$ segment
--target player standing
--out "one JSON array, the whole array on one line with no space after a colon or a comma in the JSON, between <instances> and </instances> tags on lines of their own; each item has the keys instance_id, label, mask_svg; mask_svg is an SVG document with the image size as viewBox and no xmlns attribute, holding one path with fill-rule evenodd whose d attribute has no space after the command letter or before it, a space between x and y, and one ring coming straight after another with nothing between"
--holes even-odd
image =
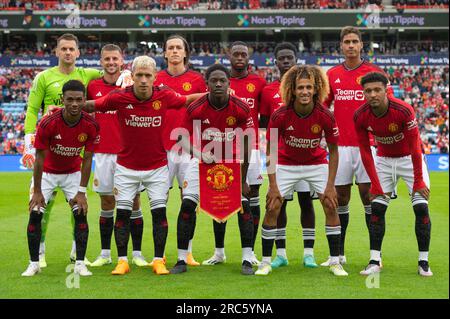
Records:
<instances>
[{"instance_id":1,"label":"player standing","mask_svg":"<svg viewBox=\"0 0 450 319\"><path fill-rule=\"evenodd\" d=\"M155 82L155 86L165 86L169 87L179 94L183 95L206 92L206 85L202 75L188 68L190 52L189 45L183 37L179 35L172 35L166 41L164 45L164 57L168 66L166 70L162 70L158 72ZM173 129L180 127L186 108L175 110L168 110L166 114L166 120L163 131L164 144L165 148L168 152L168 161L170 188L173 188L173 181L176 176L180 190L180 196L182 199L182 185L185 173L189 165L190 159L190 155L184 152L177 152L172 147L176 144L176 140L170 138ZM189 244L187 264L191 266L196 266L200 265L194 258L192 254L192 243L194 232L193 232ZM194 223L194 231L195 229L195 221Z\"/></svg>"},{"instance_id":2,"label":"player standing","mask_svg":"<svg viewBox=\"0 0 450 319\"><path fill-rule=\"evenodd\" d=\"M309 184L301 180L294 188L294 191L298 193L298 199L301 210L301 223L303 230L304 252L303 261L304 267L313 268L318 267L314 259L315 227L315 214L310 192ZM279 90L281 81L277 80L264 87L261 95L260 120L260 128L267 128L268 122L273 112L280 108L283 104ZM277 249L276 257L271 264L272 268L277 268L288 265L288 261L286 253L286 235L287 215L286 211L287 201L293 200L292 196L287 195L277 220L277 229L275 242ZM284 76L284 75L292 66L296 65L297 53L296 48L292 43L284 42L277 45L274 50L275 59L275 63L280 72L280 79Z\"/></svg>"},{"instance_id":3,"label":"player standing","mask_svg":"<svg viewBox=\"0 0 450 319\"><path fill-rule=\"evenodd\" d=\"M145 56L139 56L132 62L132 76L134 84L124 90L113 91L103 98L86 102L86 109L91 112L95 110L104 112L113 110L117 110L122 147L118 154L114 180L114 191L117 211L114 232L119 259L118 264L111 273L115 275L124 275L130 271L127 256L127 251L130 229L130 219L132 211L133 201L141 184L146 188L150 203L152 217L155 258L153 265L153 271L160 276L169 273L163 261L163 257L168 231L168 227L166 215L166 207L168 187L168 178L167 157L162 140L162 127L165 117L165 113L168 108L182 108L202 95L200 94L182 96L167 88L153 87L156 75L156 63L152 58Z\"/></svg>"},{"instance_id":4,"label":"player standing","mask_svg":"<svg viewBox=\"0 0 450 319\"><path fill-rule=\"evenodd\" d=\"M338 148L339 152L339 164L336 179L336 189L338 196L338 212L342 228L341 233L340 260L341 264L346 264L345 249L345 241L346 231L349 221L349 205L351 194L351 187L354 179L358 186L360 197L364 207L366 224L368 228L371 213L371 209L369 196L370 180L361 161L356 133L352 119L353 115L357 108L364 103L364 95L360 79L366 74L374 71L383 72L380 68L362 59L361 54L363 47L361 32L356 27L345 27L341 30L340 39L341 51L345 58L345 62L332 68L327 73L330 87L329 97L324 101L323 105L329 107L334 104L334 114L340 133ZM329 260L320 265L329 266Z\"/></svg>"},{"instance_id":5,"label":"player standing","mask_svg":"<svg viewBox=\"0 0 450 319\"><path fill-rule=\"evenodd\" d=\"M95 164L93 188L100 196L101 204L101 210L99 222L102 252L90 266L96 267L111 264L111 240L114 224L114 215L115 201L113 192L114 182L113 180L117 157L117 153L120 151L121 143L121 137L119 133L119 126L116 111L104 112L106 113L98 112L94 116L100 127L100 142L95 148ZM102 48L100 62L103 68L103 77L90 81L87 90L87 99L92 100L101 98L117 88L116 83L120 76L123 65L122 49L118 46L113 44L107 44ZM141 208L139 191L134 199L132 213L130 219L130 232L132 240L133 250L133 256L132 263L142 267L148 265L141 253L141 246L144 226Z\"/></svg>"},{"instance_id":6,"label":"player standing","mask_svg":"<svg viewBox=\"0 0 450 319\"><path fill-rule=\"evenodd\" d=\"M93 274L86 268L84 261L89 233L87 218L88 209L86 195L86 187L90 176L94 146L98 141L99 126L94 119L82 110L85 100L85 85L78 80L71 80L63 85L62 90L63 94L62 101L64 108L56 111L52 114L44 117L38 127L35 143L36 153L36 159L34 166L33 182L30 192L30 201L29 205L30 215L27 230L28 243L30 255L30 264L22 276L32 276L40 272L39 259L39 249L42 232L42 219L46 212L45 207L48 203L55 189L60 186L71 207L75 221L74 236L76 243L76 260L74 272L82 276L89 276ZM84 147L84 155L81 159L80 154Z\"/></svg>"},{"instance_id":7,"label":"player standing","mask_svg":"<svg viewBox=\"0 0 450 319\"><path fill-rule=\"evenodd\" d=\"M362 106L355 112L354 119L362 160L372 183L370 191L372 198L371 204L372 212L369 226L370 242L370 260L368 265L360 274L367 275L380 272L381 247L385 231L385 215L391 195L400 177L405 181L409 191L415 216L415 231L419 250L418 273L422 276L433 276L428 261L431 230L428 202L430 192L429 187L429 176L422 152L419 131L414 109L408 104L398 99L389 97L387 93L388 78L380 73L372 72L364 76L361 81L367 103ZM373 135L378 145L375 163L370 147L369 134Z\"/></svg>"},{"instance_id":8,"label":"player standing","mask_svg":"<svg viewBox=\"0 0 450 319\"><path fill-rule=\"evenodd\" d=\"M22 160L23 164L28 168L33 168L35 157L34 139L39 112L46 114L50 107L62 107L62 86L69 80L75 79L81 81L85 86L93 79L100 78L101 74L100 70L78 67L75 66L76 60L80 54L78 47L78 40L76 36L72 34L63 34L57 40L56 55L58 58L58 66L53 67L39 73L34 80L28 99L25 123L25 145ZM48 224L56 193L56 190L50 197L46 206L46 210L42 222L42 231L41 242L39 250L40 267L43 268L47 266L45 258L45 241ZM74 238L70 257L72 261L75 259L75 240Z\"/></svg>"},{"instance_id":9,"label":"player standing","mask_svg":"<svg viewBox=\"0 0 450 319\"><path fill-rule=\"evenodd\" d=\"M277 218L285 196L292 194L295 185L300 181L306 181L313 190L317 192L324 210L326 218L326 233L328 241L330 254L330 271L337 276L348 276L339 261L340 225L337 213L337 196L334 184L338 163L338 154L337 145L339 133L335 120L331 112L320 104L328 94L328 84L326 76L318 66L294 66L283 77L280 89L284 106L273 113L268 128L268 145L267 145L269 188L267 196L267 209L262 227L262 237L263 259L255 275L267 275L272 271L271 260L273 243L276 237ZM329 149L329 163L327 159L327 151L319 146L323 132ZM278 152L278 162L272 152L271 144L281 141L281 145L272 147L274 152Z\"/></svg>"},{"instance_id":10,"label":"player standing","mask_svg":"<svg viewBox=\"0 0 450 319\"><path fill-rule=\"evenodd\" d=\"M230 82L230 72L222 64L215 64L208 68L205 75L208 87L210 92L193 103L188 108L183 121L183 127L187 129L192 139L200 141L200 150L194 145L193 149L194 157L185 176L183 199L178 220L177 236L178 240L178 261L170 272L174 274L179 274L187 271L187 260L189 236L192 233L196 211L199 200L199 158L209 164L212 160L217 163L226 160L237 160L237 140L239 136L235 130L239 128L245 131L248 127L254 135L252 116L248 105L239 98L228 93ZM248 198L241 197L243 211L238 213L238 220L241 238L242 256L242 265L241 274L246 275L254 275L251 260L253 256L252 250L253 236L253 223ZM249 152L247 148L250 142L244 136L244 162L242 166L242 195L247 196L249 192L249 188L246 182ZM214 151L220 148L222 155L217 154L204 153L204 146L215 143ZM191 149L191 141L181 140L184 149ZM198 120L202 125L198 128L192 123ZM229 148L233 152L226 153ZM194 134L199 134L198 140Z\"/></svg>"},{"instance_id":11,"label":"player standing","mask_svg":"<svg viewBox=\"0 0 450 319\"><path fill-rule=\"evenodd\" d=\"M252 213L254 225L254 236L252 246L254 250L254 242L256 238L260 216L259 189L263 181L261 160L258 146L259 112L262 89L266 86L266 80L255 74L249 73L248 69L250 56L248 46L243 42L238 41L231 44L230 48L229 57L231 68L230 88L236 96L240 98L249 105L254 124L256 140L256 148L252 150L250 162L247 175L247 181L250 188L250 209ZM203 262L204 265L214 265L220 263L225 262L226 258L224 248L224 243L226 227L226 223L219 223L213 220L213 224L215 239L215 251L213 256L209 259ZM254 254L251 260L252 265L256 265L259 263Z\"/></svg>"}]
</instances>

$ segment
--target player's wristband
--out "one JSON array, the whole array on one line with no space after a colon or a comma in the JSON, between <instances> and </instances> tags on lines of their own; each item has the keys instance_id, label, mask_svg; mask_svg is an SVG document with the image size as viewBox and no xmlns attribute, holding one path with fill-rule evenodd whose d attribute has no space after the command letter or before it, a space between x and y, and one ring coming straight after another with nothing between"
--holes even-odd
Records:
<instances>
[{"instance_id":1,"label":"player's wristband","mask_svg":"<svg viewBox=\"0 0 450 319\"><path fill-rule=\"evenodd\" d=\"M87 188L85 187L79 186L78 191L78 192L82 193L86 193Z\"/></svg>"}]
</instances>

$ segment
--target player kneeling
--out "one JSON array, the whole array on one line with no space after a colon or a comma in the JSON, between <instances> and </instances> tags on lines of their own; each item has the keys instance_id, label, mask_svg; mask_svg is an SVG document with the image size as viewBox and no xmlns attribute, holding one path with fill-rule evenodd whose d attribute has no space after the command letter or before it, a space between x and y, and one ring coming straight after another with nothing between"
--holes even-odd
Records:
<instances>
[{"instance_id":1,"label":"player kneeling","mask_svg":"<svg viewBox=\"0 0 450 319\"><path fill-rule=\"evenodd\" d=\"M94 144L98 142L99 127L93 118L82 110L85 100L85 86L77 80L70 80L62 87L64 108L57 111L43 118L38 127L35 141L36 157L30 203L29 202L30 216L27 231L28 243L30 255L30 264L22 276L32 276L40 272L39 259L39 248L41 236L41 223L46 206L53 192L57 187L61 188L72 209L75 221L74 234L76 245L76 260L74 272L82 276L88 276L92 275L84 263L89 231L87 220L87 214L88 208L86 196L86 186L89 180L92 162L92 153L94 149ZM84 147L84 155L82 160L80 154Z\"/></svg>"},{"instance_id":2,"label":"player kneeling","mask_svg":"<svg viewBox=\"0 0 450 319\"><path fill-rule=\"evenodd\" d=\"M386 90L388 80L384 74L373 72L364 76L361 81L367 102L354 113L354 121L362 160L371 181L371 216L369 225L370 245L370 261L366 268L360 272L363 276L381 271L380 262L380 253L385 230L385 215L392 193L395 189L398 179L402 178L406 183L411 197L414 213L416 217L415 228L419 251L418 272L421 276L433 276L428 263L428 254L430 242L431 224L428 205L428 200L430 192L428 172L423 157L417 121L414 109L408 104L400 100L387 95ZM373 135L378 145L375 163L370 149L369 138L369 132Z\"/></svg>"},{"instance_id":3,"label":"player kneeling","mask_svg":"<svg viewBox=\"0 0 450 319\"><path fill-rule=\"evenodd\" d=\"M324 108L320 103L327 96L328 84L327 78L319 67L313 66L293 66L283 77L280 89L284 106L273 113L269 123L267 137L268 141L267 150L269 161L268 165L269 188L266 200L266 212L262 228L262 237L263 259L255 275L267 275L272 271L271 260L273 244L276 237L277 219L283 202L286 196L293 193L295 185L300 181L307 182L312 190L318 193L321 202L326 216L326 231L331 259L330 270L336 276L348 276L339 261L340 236L341 230L340 223L337 211L337 195L334 185L338 163L337 141L339 135L335 120L331 112ZM326 150L320 147L320 142L323 132L330 152L328 164ZM275 170L276 157L274 153L278 148L278 163ZM281 144L276 148L278 140ZM279 140L276 131L280 136Z\"/></svg>"}]
</instances>

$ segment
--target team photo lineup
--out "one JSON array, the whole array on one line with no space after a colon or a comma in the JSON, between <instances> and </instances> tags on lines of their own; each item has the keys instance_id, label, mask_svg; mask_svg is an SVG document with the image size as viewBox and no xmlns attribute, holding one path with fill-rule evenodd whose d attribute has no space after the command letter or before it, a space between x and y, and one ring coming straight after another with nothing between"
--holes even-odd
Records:
<instances>
[{"instance_id":1,"label":"team photo lineup","mask_svg":"<svg viewBox=\"0 0 450 319\"><path fill-rule=\"evenodd\" d=\"M77 66L82 52L77 32L59 32L53 53L58 63L30 77L31 84L27 93L20 164L32 174L20 184L22 194L29 191L29 197L20 199L15 210L29 211L21 216L20 233L13 239L28 249L28 255L20 260L21 267L10 279L27 286L26 277L35 277L43 286L50 277L46 273L56 258L73 263L72 274L83 277L102 277L99 282L129 277L136 271L145 270L145 276L174 277L180 282L192 275L218 278L224 264L232 264L231 277L249 276L273 278L290 268L283 280L302 275L304 271L319 273L326 281L336 277L338 287L351 277L370 279L385 273L395 278L397 272L407 272L424 281L443 275L432 271L434 253L430 248L433 218L433 238L444 239L449 235L435 230L433 215L433 172L429 172L426 155L428 146L423 140L424 117L418 116L417 102L395 94L392 79L401 80L401 73L372 63L364 54L363 28L349 25L339 29L338 50L343 62L330 67L298 62L300 45L287 40L276 42L273 49L273 76L266 78L251 61L253 48L245 39L228 42L224 53L230 64L218 60L197 70L190 61L194 46L183 32L168 32L161 47L162 66L147 52L136 54L126 63L123 46L111 41L98 47L101 68ZM54 256L49 239L54 228L61 227L55 212L62 204L70 215L71 247L66 244L64 255ZM410 244L404 254L415 258L415 263L382 252L386 244L401 247L414 240L415 251ZM412 220L412 227L394 224L389 214L399 214L391 207L402 199L402 214ZM289 210L301 224L294 235L297 256L290 252ZM206 259L198 252L205 242L214 247ZM439 189L448 200L448 173ZM403 231L395 241L388 233L397 227ZM442 135L448 145L448 109L446 105L446 130ZM225 248L226 232L237 237ZM443 84L448 96L448 63ZM353 255L364 256L365 262L356 264ZM359 227L358 239L351 232L351 227ZM240 260L230 260L231 251L239 256ZM355 241L361 242L353 252ZM444 214L449 214L445 203Z\"/></svg>"}]
</instances>

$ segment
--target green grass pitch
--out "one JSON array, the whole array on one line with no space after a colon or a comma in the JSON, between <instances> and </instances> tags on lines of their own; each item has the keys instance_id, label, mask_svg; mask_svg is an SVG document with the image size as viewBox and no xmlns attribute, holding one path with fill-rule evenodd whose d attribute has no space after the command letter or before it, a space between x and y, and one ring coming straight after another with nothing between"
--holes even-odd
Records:
<instances>
[{"instance_id":1,"label":"green grass pitch","mask_svg":"<svg viewBox=\"0 0 450 319\"><path fill-rule=\"evenodd\" d=\"M365 278L358 273L367 264L369 253L368 236L364 220L364 212L354 187L351 203L350 223L347 235L346 252L348 263L344 268L350 273L348 278L334 277L327 268L307 269L301 265L302 245L298 202L288 204L287 250L290 266L276 270L267 277L252 276L248 277L240 275L241 252L237 218L233 217L228 223L225 244L227 263L223 265L192 267L183 275L155 276L149 268L131 267L131 272L125 276L111 276L113 265L91 269L94 275L88 278L80 278L79 288L67 288L66 281L69 275L66 271L72 238L71 233L70 211L60 191L51 216L46 242L48 267L39 275L29 278L23 278L19 275L26 269L29 259L26 234L28 198L28 190L31 173L0 173L0 250L1 254L0 289L0 298L184 298L241 298L245 299L276 298L286 299L319 298L366 298L370 299L389 298L449 298L449 238L448 173L432 172L431 176L432 190L430 209L432 224L432 236L430 254L430 264L435 276L424 279L417 274L417 245L414 232L414 216L406 189L402 181L399 187L399 198L391 202L386 218L387 224L383 252L384 268L379 278L379 288L367 288ZM200 262L210 257L214 248L214 243L211 218L201 214L198 218L193 248L195 258ZM176 263L176 222L180 202L178 190L171 190L168 207L169 233L166 251L169 268ZM100 251L100 239L98 227L99 199L91 190L88 195L90 232L87 255L93 261ZM324 217L320 204L316 201L316 237L315 254L318 263L324 261L328 255L328 247L324 231ZM147 197L142 197L145 226L143 244L143 253L147 259L153 258L153 245L151 233L151 219ZM261 257L261 241L259 232L256 247L257 256ZM267 180L260 191L262 202L265 198ZM117 255L113 240L112 252L114 261ZM131 255L131 240L129 246L129 258ZM74 283L70 276L68 282Z\"/></svg>"}]
</instances>

